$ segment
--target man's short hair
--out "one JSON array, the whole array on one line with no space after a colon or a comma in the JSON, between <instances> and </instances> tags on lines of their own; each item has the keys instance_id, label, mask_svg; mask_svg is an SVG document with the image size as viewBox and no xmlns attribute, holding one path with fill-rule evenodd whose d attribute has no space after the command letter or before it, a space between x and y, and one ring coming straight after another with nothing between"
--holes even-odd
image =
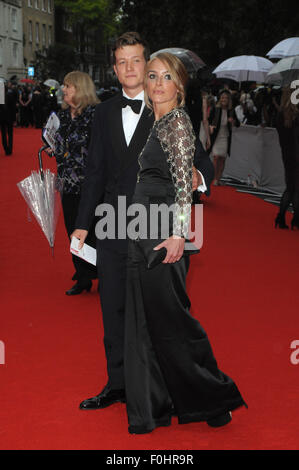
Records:
<instances>
[{"instance_id":1,"label":"man's short hair","mask_svg":"<svg viewBox=\"0 0 299 470\"><path fill-rule=\"evenodd\" d=\"M141 37L139 33L137 32L126 32L116 39L116 40L112 49L113 53L113 64L117 63L116 62L115 53L116 50L125 46L140 44L144 47L144 57L146 62L149 60L150 56L150 52L148 43L143 39Z\"/></svg>"}]
</instances>

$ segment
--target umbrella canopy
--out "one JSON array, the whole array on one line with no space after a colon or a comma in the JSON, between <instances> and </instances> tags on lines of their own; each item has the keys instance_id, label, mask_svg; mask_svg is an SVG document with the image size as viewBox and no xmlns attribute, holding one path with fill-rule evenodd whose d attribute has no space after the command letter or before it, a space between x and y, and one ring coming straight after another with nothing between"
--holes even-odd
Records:
<instances>
[{"instance_id":1,"label":"umbrella canopy","mask_svg":"<svg viewBox=\"0 0 299 470\"><path fill-rule=\"evenodd\" d=\"M270 58L281 58L299 55L299 37L291 37L277 43L266 55Z\"/></svg>"},{"instance_id":2,"label":"umbrella canopy","mask_svg":"<svg viewBox=\"0 0 299 470\"><path fill-rule=\"evenodd\" d=\"M155 52L151 55L151 58L155 57L158 53L163 53L165 52L173 54L181 60L185 66L188 72L196 72L200 69L204 67L205 67L206 64L202 61L202 59L193 52L187 49L179 48L166 48Z\"/></svg>"},{"instance_id":3,"label":"umbrella canopy","mask_svg":"<svg viewBox=\"0 0 299 470\"><path fill-rule=\"evenodd\" d=\"M227 59L220 64L220 65L212 72L216 74L217 78L222 78L231 79L238 82L247 81L264 82L267 74L273 66L273 64L270 60L257 56L253 56L243 55L241 56L237 56Z\"/></svg>"},{"instance_id":4,"label":"umbrella canopy","mask_svg":"<svg viewBox=\"0 0 299 470\"><path fill-rule=\"evenodd\" d=\"M22 78L24 79L20 79L20 83L22 83L35 84L35 81L32 79L26 78Z\"/></svg>"},{"instance_id":5,"label":"umbrella canopy","mask_svg":"<svg viewBox=\"0 0 299 470\"><path fill-rule=\"evenodd\" d=\"M295 80L299 80L299 55L297 56L284 58L282 59L274 65L267 75L266 79L266 83L278 85L283 86L287 86L291 84Z\"/></svg>"},{"instance_id":6,"label":"umbrella canopy","mask_svg":"<svg viewBox=\"0 0 299 470\"><path fill-rule=\"evenodd\" d=\"M44 85L58 89L60 86L59 82L53 79L47 79L44 83Z\"/></svg>"},{"instance_id":7,"label":"umbrella canopy","mask_svg":"<svg viewBox=\"0 0 299 470\"><path fill-rule=\"evenodd\" d=\"M34 171L26 178L17 184L17 186L31 211L40 226L48 241L53 253L56 228L61 205L60 196L59 196L63 186L63 181L48 169L43 172L40 159L40 171L38 172Z\"/></svg>"}]
</instances>

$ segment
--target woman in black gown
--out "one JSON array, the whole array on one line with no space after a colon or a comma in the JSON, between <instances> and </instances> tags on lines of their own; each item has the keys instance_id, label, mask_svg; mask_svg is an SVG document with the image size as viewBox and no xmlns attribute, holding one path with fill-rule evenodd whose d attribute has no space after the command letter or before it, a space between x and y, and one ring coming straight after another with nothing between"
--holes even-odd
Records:
<instances>
[{"instance_id":1,"label":"woman in black gown","mask_svg":"<svg viewBox=\"0 0 299 470\"><path fill-rule=\"evenodd\" d=\"M177 415L179 424L197 421L206 421L211 426L223 426L231 420L231 411L245 404L233 380L219 370L206 334L200 324L189 312L190 302L186 292L185 284L189 263L189 255L184 250L190 218L192 197L192 169L195 137L189 117L184 110L184 88L187 78L186 70L180 60L168 53L160 53L147 64L145 80L145 100L152 106L155 116L155 122L146 144L139 158L140 168L133 202L147 208L149 236L145 239L130 241L128 262L125 345L125 373L127 408L130 433L137 434L150 432L158 426L168 426L171 422L171 415ZM175 208L170 226L170 236L162 232L162 225L149 227L151 205L164 203ZM148 247L157 249L166 248L167 252L163 262L148 270L144 254ZM156 230L160 241L151 235Z\"/></svg>"}]
</instances>

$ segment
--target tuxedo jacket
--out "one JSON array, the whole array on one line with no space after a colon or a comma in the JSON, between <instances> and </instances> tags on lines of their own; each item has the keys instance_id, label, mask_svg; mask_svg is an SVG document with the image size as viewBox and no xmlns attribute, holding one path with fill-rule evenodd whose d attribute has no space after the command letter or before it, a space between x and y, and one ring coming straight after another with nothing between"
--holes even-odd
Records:
<instances>
[{"instance_id":1,"label":"tuxedo jacket","mask_svg":"<svg viewBox=\"0 0 299 470\"><path fill-rule=\"evenodd\" d=\"M82 186L81 199L75 228L89 230L92 223L97 205L101 203L110 203L116 210L118 202L118 196L126 196L127 207L131 202L135 189L139 169L138 158L146 142L154 121L154 113L145 106L135 131L128 147L125 138L122 121L122 108L121 104L122 94L118 95L98 105L95 111L84 182ZM210 160L206 154L197 151L196 166L207 180L207 184L209 187L211 176ZM117 250L126 251L126 240L103 240L104 243L118 245Z\"/></svg>"}]
</instances>

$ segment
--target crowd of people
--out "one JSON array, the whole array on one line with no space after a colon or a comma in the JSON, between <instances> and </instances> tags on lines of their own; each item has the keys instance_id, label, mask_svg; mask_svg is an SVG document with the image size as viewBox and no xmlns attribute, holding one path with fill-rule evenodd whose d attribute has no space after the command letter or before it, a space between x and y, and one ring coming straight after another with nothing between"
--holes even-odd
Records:
<instances>
[{"instance_id":1,"label":"crowd of people","mask_svg":"<svg viewBox=\"0 0 299 470\"><path fill-rule=\"evenodd\" d=\"M14 125L17 127L33 127L42 129L50 113L59 109L59 104L55 89L46 86L39 82L35 84L19 83L12 81L8 81L6 84L6 92L10 97L7 103L10 112L14 118Z\"/></svg>"},{"instance_id":2,"label":"crowd of people","mask_svg":"<svg viewBox=\"0 0 299 470\"><path fill-rule=\"evenodd\" d=\"M240 125L250 125L268 127L276 127L277 115L279 108L281 97L281 88L277 86L269 86L245 83L243 87L239 89L238 84L229 83L219 79L211 83L205 83L196 79L191 80L187 89L187 105L190 112L191 119L196 130L199 129L202 119L208 119L210 113L217 105L220 97L221 91L228 91L231 98L231 102L230 106L236 113L236 118Z\"/></svg>"},{"instance_id":3,"label":"crowd of people","mask_svg":"<svg viewBox=\"0 0 299 470\"><path fill-rule=\"evenodd\" d=\"M214 186L219 184L224 169L226 156L229 156L232 133L232 126L237 126L247 125L265 127L272 127L277 129L284 168L284 176L286 188L281 197L279 212L275 220L275 227L282 229L288 229L289 227L286 222L286 211L291 208L294 214L291 223L291 229L299 227L299 110L298 105L292 103L291 98L292 91L290 87L280 87L276 86L270 87L245 84L244 89L239 90L236 86L226 83L222 84L222 89L212 87L202 86L198 80L194 80L189 86L188 110L195 130L199 133L202 144L213 160L215 172Z\"/></svg>"}]
</instances>

